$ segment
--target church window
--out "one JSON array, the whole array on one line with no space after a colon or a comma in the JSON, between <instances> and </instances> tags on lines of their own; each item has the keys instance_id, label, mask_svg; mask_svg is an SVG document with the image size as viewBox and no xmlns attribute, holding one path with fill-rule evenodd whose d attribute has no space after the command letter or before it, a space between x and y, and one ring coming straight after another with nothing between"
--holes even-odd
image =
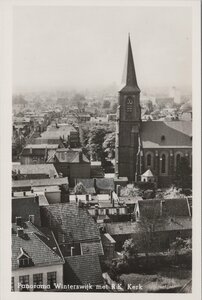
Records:
<instances>
[{"instance_id":1,"label":"church window","mask_svg":"<svg viewBox=\"0 0 202 300\"><path fill-rule=\"evenodd\" d=\"M147 157L147 166L151 166L151 154L148 154Z\"/></svg>"},{"instance_id":2,"label":"church window","mask_svg":"<svg viewBox=\"0 0 202 300\"><path fill-rule=\"evenodd\" d=\"M181 159L181 155L179 154L177 154L176 159L176 166L178 167Z\"/></svg>"},{"instance_id":3,"label":"church window","mask_svg":"<svg viewBox=\"0 0 202 300\"><path fill-rule=\"evenodd\" d=\"M133 109L133 99L130 97L128 97L126 103L126 111L127 113L131 113Z\"/></svg>"},{"instance_id":4,"label":"church window","mask_svg":"<svg viewBox=\"0 0 202 300\"><path fill-rule=\"evenodd\" d=\"M162 162L161 169L161 173L166 173L166 157L164 153L162 156Z\"/></svg>"}]
</instances>

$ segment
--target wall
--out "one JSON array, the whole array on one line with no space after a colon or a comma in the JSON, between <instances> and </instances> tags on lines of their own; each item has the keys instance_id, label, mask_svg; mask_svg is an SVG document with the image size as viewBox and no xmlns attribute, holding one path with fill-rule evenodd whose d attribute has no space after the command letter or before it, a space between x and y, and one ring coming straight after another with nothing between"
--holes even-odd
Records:
<instances>
[{"instance_id":1,"label":"wall","mask_svg":"<svg viewBox=\"0 0 202 300\"><path fill-rule=\"evenodd\" d=\"M32 285L33 285L33 274L43 273L43 284L46 285L47 283L47 272L57 272L56 278L57 282L58 283L62 283L63 285L63 264L59 264L57 265L46 266L38 267L34 267L20 268L16 270L12 271L12 277L14 277L14 281L15 291L18 291L18 288L19 276L29 275L29 284Z\"/></svg>"},{"instance_id":2,"label":"wall","mask_svg":"<svg viewBox=\"0 0 202 300\"><path fill-rule=\"evenodd\" d=\"M49 203L49 204L60 203L61 201L61 191L59 190L57 191L49 191L45 192L45 195Z\"/></svg>"}]
</instances>

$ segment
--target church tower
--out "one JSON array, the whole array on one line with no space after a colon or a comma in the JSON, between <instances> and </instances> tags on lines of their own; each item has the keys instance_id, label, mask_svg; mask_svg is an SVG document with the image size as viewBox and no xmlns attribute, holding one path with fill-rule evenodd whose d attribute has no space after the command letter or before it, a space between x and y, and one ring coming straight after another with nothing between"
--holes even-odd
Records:
<instances>
[{"instance_id":1,"label":"church tower","mask_svg":"<svg viewBox=\"0 0 202 300\"><path fill-rule=\"evenodd\" d=\"M129 35L127 54L125 75L124 86L119 92L119 104L117 114L116 142L116 153L115 157L116 161L115 172L117 177L127 177L130 182L137 180L137 158L140 144L139 135L141 119L140 94L140 90L137 83L136 75L133 58L130 36Z\"/></svg>"}]
</instances>

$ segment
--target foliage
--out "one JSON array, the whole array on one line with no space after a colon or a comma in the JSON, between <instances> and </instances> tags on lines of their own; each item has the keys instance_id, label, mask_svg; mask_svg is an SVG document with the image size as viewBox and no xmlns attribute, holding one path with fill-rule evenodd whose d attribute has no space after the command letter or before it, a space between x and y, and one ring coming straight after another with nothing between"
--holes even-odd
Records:
<instances>
[{"instance_id":1,"label":"foliage","mask_svg":"<svg viewBox=\"0 0 202 300\"><path fill-rule=\"evenodd\" d=\"M106 134L104 140L103 145L103 149L105 153L106 153L109 158L114 158L115 156L115 132L111 132L113 133Z\"/></svg>"},{"instance_id":2,"label":"foliage","mask_svg":"<svg viewBox=\"0 0 202 300\"><path fill-rule=\"evenodd\" d=\"M104 159L104 155L102 146L103 144L106 133L107 133L105 128L97 126L94 126L90 131L88 135L88 141L87 148L89 151L91 155L93 160L99 160L103 161Z\"/></svg>"},{"instance_id":3,"label":"foliage","mask_svg":"<svg viewBox=\"0 0 202 300\"><path fill-rule=\"evenodd\" d=\"M177 166L176 171L176 177L178 185L179 186L183 188L185 187L189 187L191 186L191 182L190 177L192 173L192 170L190 166L189 167L189 162L187 158L182 156Z\"/></svg>"},{"instance_id":4,"label":"foliage","mask_svg":"<svg viewBox=\"0 0 202 300\"><path fill-rule=\"evenodd\" d=\"M137 188L133 186L135 185L131 184L128 184L126 187L122 188L120 192L120 196L125 197L130 196L128 197L133 197L140 196L141 194L140 190Z\"/></svg>"},{"instance_id":5,"label":"foliage","mask_svg":"<svg viewBox=\"0 0 202 300\"><path fill-rule=\"evenodd\" d=\"M171 243L170 248L170 254L178 255L183 254L191 254L192 250L192 239L183 239L180 237L176 237L175 241Z\"/></svg>"},{"instance_id":6,"label":"foliage","mask_svg":"<svg viewBox=\"0 0 202 300\"><path fill-rule=\"evenodd\" d=\"M132 238L130 239L125 241L123 245L123 253L124 257L127 261L132 259L132 260L137 258L138 254L138 247L134 240Z\"/></svg>"},{"instance_id":7,"label":"foliage","mask_svg":"<svg viewBox=\"0 0 202 300\"><path fill-rule=\"evenodd\" d=\"M87 194L87 192L84 186L84 185L80 182L78 183L77 184L74 188L74 193L77 195L82 195Z\"/></svg>"}]
</instances>

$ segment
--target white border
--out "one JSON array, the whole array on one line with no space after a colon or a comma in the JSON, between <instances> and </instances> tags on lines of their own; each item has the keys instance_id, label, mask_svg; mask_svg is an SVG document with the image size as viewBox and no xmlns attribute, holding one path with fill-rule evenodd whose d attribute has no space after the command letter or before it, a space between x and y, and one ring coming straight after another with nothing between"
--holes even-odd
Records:
<instances>
[{"instance_id":1,"label":"white border","mask_svg":"<svg viewBox=\"0 0 202 300\"><path fill-rule=\"evenodd\" d=\"M0 193L0 211L1 215L0 222L1 243L0 244L1 255L0 272L0 294L2 299L35 299L37 295L44 299L53 299L57 298L64 299L73 297L78 299L84 297L91 299L100 299L104 297L115 297L118 299L132 297L136 297L139 299L157 299L160 297L167 299L190 299L197 300L201 299L201 188L201 122L201 58L200 11L201 13L200 0L186 1L142 1L100 0L96 1L74 0L15 0L2 0L0 4L0 28L1 32L0 51L1 66L0 81L0 99L1 103L0 110ZM194 170L193 175L193 272L193 289L192 294L123 294L85 293L24 293L10 292L11 270L11 236L10 232L11 210L11 193L10 189L11 185L11 146L12 120L11 116L12 88L12 8L14 5L31 6L46 5L64 6L62 5L85 6L135 6L166 7L164 6L180 7L184 6L191 7L193 12L192 43L192 68L193 114L193 166Z\"/></svg>"}]
</instances>

